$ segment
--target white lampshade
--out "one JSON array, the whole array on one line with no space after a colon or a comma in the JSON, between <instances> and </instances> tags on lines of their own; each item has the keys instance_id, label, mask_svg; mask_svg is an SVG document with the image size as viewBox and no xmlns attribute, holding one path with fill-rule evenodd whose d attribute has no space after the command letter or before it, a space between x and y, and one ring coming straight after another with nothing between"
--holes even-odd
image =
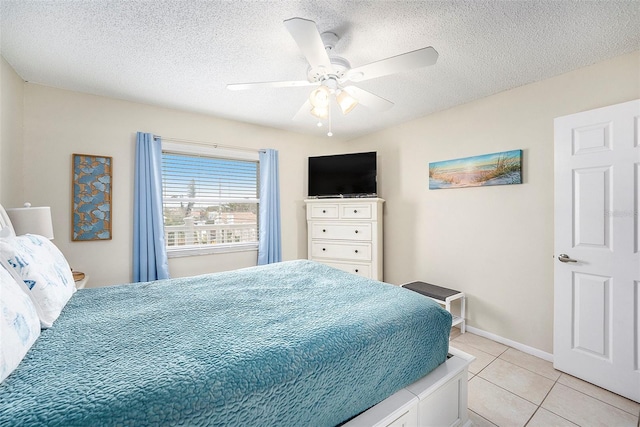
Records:
<instances>
[{"instance_id":1,"label":"white lampshade","mask_svg":"<svg viewBox=\"0 0 640 427\"><path fill-rule=\"evenodd\" d=\"M311 114L320 119L326 119L328 116L328 108L317 107L313 107L311 111Z\"/></svg>"},{"instance_id":2,"label":"white lampshade","mask_svg":"<svg viewBox=\"0 0 640 427\"><path fill-rule=\"evenodd\" d=\"M51 240L54 239L51 211L50 207L31 207L30 203L25 203L25 207L21 208L11 208L6 210L15 231L16 235L31 234L41 235Z\"/></svg>"},{"instance_id":3,"label":"white lampshade","mask_svg":"<svg viewBox=\"0 0 640 427\"><path fill-rule=\"evenodd\" d=\"M324 109L328 108L329 102L330 93L330 89L323 85L312 91L309 98L311 103L313 107Z\"/></svg>"},{"instance_id":4,"label":"white lampshade","mask_svg":"<svg viewBox=\"0 0 640 427\"><path fill-rule=\"evenodd\" d=\"M345 115L354 109L358 105L358 101L345 91L346 90L341 90L336 97L338 103L341 109L343 114Z\"/></svg>"}]
</instances>

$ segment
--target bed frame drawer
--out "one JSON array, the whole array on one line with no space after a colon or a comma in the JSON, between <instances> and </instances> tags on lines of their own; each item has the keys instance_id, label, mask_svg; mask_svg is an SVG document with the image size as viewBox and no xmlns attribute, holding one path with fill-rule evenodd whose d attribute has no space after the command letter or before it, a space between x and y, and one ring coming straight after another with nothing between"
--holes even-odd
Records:
<instances>
[{"instance_id":1,"label":"bed frame drawer","mask_svg":"<svg viewBox=\"0 0 640 427\"><path fill-rule=\"evenodd\" d=\"M335 259L363 261L371 261L371 243L354 243L344 244L336 242L322 241L315 241L311 243L312 248L311 253L313 258L330 259Z\"/></svg>"},{"instance_id":2,"label":"bed frame drawer","mask_svg":"<svg viewBox=\"0 0 640 427\"><path fill-rule=\"evenodd\" d=\"M397 392L373 407L347 422L343 427L359 427L363 426L380 427L416 427L444 426L453 427L473 427L468 415L468 366L476 358L455 349L450 349L451 356L446 361L424 377Z\"/></svg>"},{"instance_id":3,"label":"bed frame drawer","mask_svg":"<svg viewBox=\"0 0 640 427\"><path fill-rule=\"evenodd\" d=\"M371 223L313 223L312 228L312 239L325 239L346 240L367 241L371 241L372 237L372 230Z\"/></svg>"}]
</instances>

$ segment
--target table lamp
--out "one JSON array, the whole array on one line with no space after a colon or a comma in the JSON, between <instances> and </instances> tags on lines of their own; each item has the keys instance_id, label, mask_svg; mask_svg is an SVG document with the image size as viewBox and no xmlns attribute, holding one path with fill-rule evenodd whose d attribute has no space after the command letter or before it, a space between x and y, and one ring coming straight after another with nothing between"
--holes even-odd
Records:
<instances>
[{"instance_id":1,"label":"table lamp","mask_svg":"<svg viewBox=\"0 0 640 427\"><path fill-rule=\"evenodd\" d=\"M54 239L51 211L50 207L32 207L30 203L25 203L23 208L10 208L6 210L15 231L16 235L31 234L40 235L51 240Z\"/></svg>"}]
</instances>

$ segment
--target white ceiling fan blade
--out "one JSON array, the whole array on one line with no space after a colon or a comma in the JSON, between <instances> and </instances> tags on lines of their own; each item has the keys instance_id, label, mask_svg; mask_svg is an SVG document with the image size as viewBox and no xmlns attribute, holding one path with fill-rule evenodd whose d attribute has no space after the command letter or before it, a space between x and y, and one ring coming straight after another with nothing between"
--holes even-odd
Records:
<instances>
[{"instance_id":1,"label":"white ceiling fan blade","mask_svg":"<svg viewBox=\"0 0 640 427\"><path fill-rule=\"evenodd\" d=\"M292 120L295 121L300 121L306 118L307 119L312 116L310 113L312 106L309 100L307 99L306 101L298 111L295 115Z\"/></svg>"},{"instance_id":2,"label":"white ceiling fan blade","mask_svg":"<svg viewBox=\"0 0 640 427\"><path fill-rule=\"evenodd\" d=\"M342 89L358 101L358 103L362 105L375 111L382 112L387 110L391 108L394 104L394 103L376 95L372 93L359 88L355 86L347 86Z\"/></svg>"},{"instance_id":3,"label":"white ceiling fan blade","mask_svg":"<svg viewBox=\"0 0 640 427\"><path fill-rule=\"evenodd\" d=\"M227 89L236 91L239 90L244 90L256 88L269 88L292 87L300 87L317 85L318 83L314 82L310 82L305 80L306 81L287 81L265 82L243 83L227 84Z\"/></svg>"},{"instance_id":4,"label":"white ceiling fan blade","mask_svg":"<svg viewBox=\"0 0 640 427\"><path fill-rule=\"evenodd\" d=\"M284 21L285 26L295 41L312 68L320 67L324 67L328 73L333 73L333 69L320 34L314 21L308 20L301 18L292 18Z\"/></svg>"},{"instance_id":5,"label":"white ceiling fan blade","mask_svg":"<svg viewBox=\"0 0 640 427\"><path fill-rule=\"evenodd\" d=\"M348 78L353 81L362 81L376 78L400 72L423 67L435 64L439 56L437 51L431 47L427 47L371 63L366 65L351 69L348 74Z\"/></svg>"}]
</instances>

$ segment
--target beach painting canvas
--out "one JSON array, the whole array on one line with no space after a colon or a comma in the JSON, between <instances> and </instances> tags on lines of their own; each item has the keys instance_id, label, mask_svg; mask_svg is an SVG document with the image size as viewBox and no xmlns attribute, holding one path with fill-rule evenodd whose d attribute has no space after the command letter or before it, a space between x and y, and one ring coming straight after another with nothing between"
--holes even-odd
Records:
<instances>
[{"instance_id":1,"label":"beach painting canvas","mask_svg":"<svg viewBox=\"0 0 640 427\"><path fill-rule=\"evenodd\" d=\"M482 155L451 160L429 163L429 189L459 188L485 186L516 184L522 184L522 150L513 150L502 152Z\"/></svg>"}]
</instances>

